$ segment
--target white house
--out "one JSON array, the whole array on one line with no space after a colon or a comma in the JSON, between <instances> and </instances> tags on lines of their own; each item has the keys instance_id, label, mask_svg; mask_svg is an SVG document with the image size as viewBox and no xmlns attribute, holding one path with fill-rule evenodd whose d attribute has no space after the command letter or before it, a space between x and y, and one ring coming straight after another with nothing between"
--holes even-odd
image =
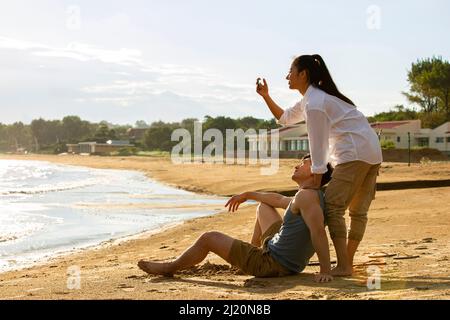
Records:
<instances>
[{"instance_id":1,"label":"white house","mask_svg":"<svg viewBox=\"0 0 450 320\"><path fill-rule=\"evenodd\" d=\"M279 135L279 151L282 152L309 152L309 142L307 133L306 124L302 123L297 125L288 126L278 129ZM249 147L251 151L256 151L258 147L258 139L256 135L248 136L249 143ZM259 141L260 148L266 148L270 149L270 134L267 135L267 141Z\"/></svg>"},{"instance_id":2,"label":"white house","mask_svg":"<svg viewBox=\"0 0 450 320\"><path fill-rule=\"evenodd\" d=\"M403 149L408 148L408 140L409 138L412 146L420 146L427 147L429 144L429 129L421 129L421 120L406 120L402 121L392 121L376 122L371 124L371 126L375 131L379 137L381 141L388 140L394 142L396 148ZM408 139L408 133L410 134Z\"/></svg>"},{"instance_id":3,"label":"white house","mask_svg":"<svg viewBox=\"0 0 450 320\"><path fill-rule=\"evenodd\" d=\"M425 128L421 128L421 120L405 120L403 121L389 121L372 123L371 126L379 137L380 141L387 140L394 142L396 148L401 149L408 149L408 139L410 139L410 147L426 147L436 149L450 156L450 121L434 129ZM305 153L309 152L309 147L307 131L305 122L300 124L279 128L279 148L281 157L291 154ZM251 151L257 150L258 142L256 136L251 136L248 138ZM264 141L259 143L261 144L266 145Z\"/></svg>"},{"instance_id":4,"label":"white house","mask_svg":"<svg viewBox=\"0 0 450 320\"><path fill-rule=\"evenodd\" d=\"M432 148L437 149L444 153L445 153L450 156L450 122L448 122L434 129L430 132L429 146Z\"/></svg>"},{"instance_id":5,"label":"white house","mask_svg":"<svg viewBox=\"0 0 450 320\"><path fill-rule=\"evenodd\" d=\"M376 132L380 138L380 141L387 140L393 141L397 149L408 149L408 139L410 139L410 147L427 147L435 149L447 154L450 155L450 121L434 129L425 128L421 128L421 120L406 120L404 121L389 121L372 123L371 126Z\"/></svg>"}]
</instances>

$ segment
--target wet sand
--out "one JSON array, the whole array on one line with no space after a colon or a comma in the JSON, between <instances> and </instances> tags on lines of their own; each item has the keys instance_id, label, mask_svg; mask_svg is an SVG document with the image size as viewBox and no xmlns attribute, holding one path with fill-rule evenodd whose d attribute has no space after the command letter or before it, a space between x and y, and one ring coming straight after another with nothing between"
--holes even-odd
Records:
<instances>
[{"instance_id":1,"label":"wet sand","mask_svg":"<svg viewBox=\"0 0 450 320\"><path fill-rule=\"evenodd\" d=\"M249 241L253 227L256 205L245 206L234 214L223 212L213 216L194 219L156 233L140 235L125 242L111 242L98 248L74 253L28 269L0 274L0 298L5 299L280 299L450 299L450 293L450 212L449 207L450 187L379 191L369 213L369 222L366 234L355 259L355 273L353 277L337 278L332 283L320 284L312 282L312 274L318 270L318 266L310 266L300 275L282 278L261 279L243 275L214 254L210 254L203 264L169 278L147 276L135 265L139 259L165 260L175 258L204 232L214 230L223 232L237 238ZM281 160L279 175L269 177L260 175L260 166L195 164L173 165L168 158L53 156L0 156L3 159L18 159L39 160L98 168L138 170L159 181L188 190L209 194L228 195L251 190L275 190L282 191L295 189L295 184L288 179L296 160ZM404 164L383 163L379 182L389 182L423 180L441 180L450 178L450 162L442 163L412 164L411 168ZM69 268L74 266L80 269L81 275L80 289L71 289ZM381 290L368 289L367 281L379 273ZM380 257L387 254L395 256Z\"/></svg>"}]
</instances>

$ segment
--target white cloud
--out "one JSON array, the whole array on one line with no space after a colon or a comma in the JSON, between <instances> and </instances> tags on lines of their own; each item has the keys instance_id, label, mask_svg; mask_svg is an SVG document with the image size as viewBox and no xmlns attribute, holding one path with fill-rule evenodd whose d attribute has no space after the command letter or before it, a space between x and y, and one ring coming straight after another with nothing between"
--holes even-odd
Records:
<instances>
[{"instance_id":1,"label":"white cloud","mask_svg":"<svg viewBox=\"0 0 450 320\"><path fill-rule=\"evenodd\" d=\"M65 47L54 47L43 44L37 43L0 36L0 48L22 50L30 51L30 54L38 56L49 57L57 57L74 59L82 61L97 60L106 63L112 63L122 65L130 65L143 63L141 59L142 54L139 50L133 49L123 48L116 50L109 50L100 48L87 44L72 42Z\"/></svg>"},{"instance_id":2,"label":"white cloud","mask_svg":"<svg viewBox=\"0 0 450 320\"><path fill-rule=\"evenodd\" d=\"M27 101L33 101L34 106L39 99L40 109L53 113L56 107L59 113L84 113L88 112L97 118L101 116L100 110L106 110L114 108L115 112L104 113L106 120L117 121L133 121L133 119L180 119L191 116L200 117L207 114L214 115L236 115L255 114L251 112L260 101L253 84L232 83L222 78L220 74L195 65L155 64L145 60L143 52L136 49L123 48L114 50L77 42L72 42L65 46L55 46L0 36L0 50L14 50L23 52L21 60L26 59L27 65L45 66L41 73L33 75L42 80L39 87L44 88L47 93L34 89L26 91L36 93L27 95ZM119 110L134 110L123 117L118 116ZM27 73L22 73L16 81L21 82L20 77L24 77ZM24 61L11 60L20 65ZM145 106L151 106L151 113ZM45 117L45 112L38 115ZM30 70L25 67L23 71ZM16 100L11 96L11 101Z\"/></svg>"},{"instance_id":3,"label":"white cloud","mask_svg":"<svg viewBox=\"0 0 450 320\"><path fill-rule=\"evenodd\" d=\"M46 46L38 44L32 42L9 38L0 36L0 48L13 49L21 50L40 49L44 49L47 47Z\"/></svg>"}]
</instances>

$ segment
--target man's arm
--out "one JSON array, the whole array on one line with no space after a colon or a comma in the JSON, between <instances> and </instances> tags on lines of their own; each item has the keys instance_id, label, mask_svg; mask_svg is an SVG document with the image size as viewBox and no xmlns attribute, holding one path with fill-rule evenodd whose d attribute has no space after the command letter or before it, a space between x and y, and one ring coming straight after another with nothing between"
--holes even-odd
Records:
<instances>
[{"instance_id":1,"label":"man's arm","mask_svg":"<svg viewBox=\"0 0 450 320\"><path fill-rule=\"evenodd\" d=\"M321 282L326 282L332 280L331 271L331 267L329 245L324 223L324 217L317 191L313 190L301 190L296 196L293 205L294 209L299 209L304 220L310 231L312 243L318 257L320 265L320 273L316 277L316 281Z\"/></svg>"},{"instance_id":2,"label":"man's arm","mask_svg":"<svg viewBox=\"0 0 450 320\"><path fill-rule=\"evenodd\" d=\"M292 199L291 197L286 197L280 194L275 193L253 192L245 192L234 196L226 203L225 207L229 207L229 211L237 211L240 204L248 200L253 200L259 202L264 203L271 206L275 208L281 208L286 209L289 205Z\"/></svg>"},{"instance_id":3,"label":"man's arm","mask_svg":"<svg viewBox=\"0 0 450 320\"><path fill-rule=\"evenodd\" d=\"M289 205L292 199L292 197L287 197L277 193L254 192L253 192L246 192L246 195L249 200L253 200L255 201L264 203L275 208L279 208L286 209Z\"/></svg>"}]
</instances>

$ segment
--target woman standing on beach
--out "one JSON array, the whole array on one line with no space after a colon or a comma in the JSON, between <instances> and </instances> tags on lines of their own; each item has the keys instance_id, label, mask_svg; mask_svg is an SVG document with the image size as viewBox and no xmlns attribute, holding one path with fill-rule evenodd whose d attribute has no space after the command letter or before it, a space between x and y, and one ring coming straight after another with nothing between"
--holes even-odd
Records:
<instances>
[{"instance_id":1,"label":"woman standing on beach","mask_svg":"<svg viewBox=\"0 0 450 320\"><path fill-rule=\"evenodd\" d=\"M267 105L280 124L285 125L295 124L304 120L307 126L312 164L311 170L315 177L314 183L307 187L314 189L320 188L321 175L327 171L326 165L330 159L335 168L333 175L325 194L329 232L335 247L337 258L337 265L332 274L336 276L344 276L351 275L353 270L353 259L359 244L363 237L367 222L367 212L375 194L378 171L382 160L382 154L378 138L363 114L357 110L352 101L339 92L321 56L317 55L302 55L293 60L289 73L286 78L289 82L289 88L300 92L304 98L291 108L284 110L275 103L270 96L267 83L264 78L262 85L257 79L257 93L263 97ZM347 241L347 229L344 217L347 207L350 212L351 222Z\"/></svg>"}]
</instances>

